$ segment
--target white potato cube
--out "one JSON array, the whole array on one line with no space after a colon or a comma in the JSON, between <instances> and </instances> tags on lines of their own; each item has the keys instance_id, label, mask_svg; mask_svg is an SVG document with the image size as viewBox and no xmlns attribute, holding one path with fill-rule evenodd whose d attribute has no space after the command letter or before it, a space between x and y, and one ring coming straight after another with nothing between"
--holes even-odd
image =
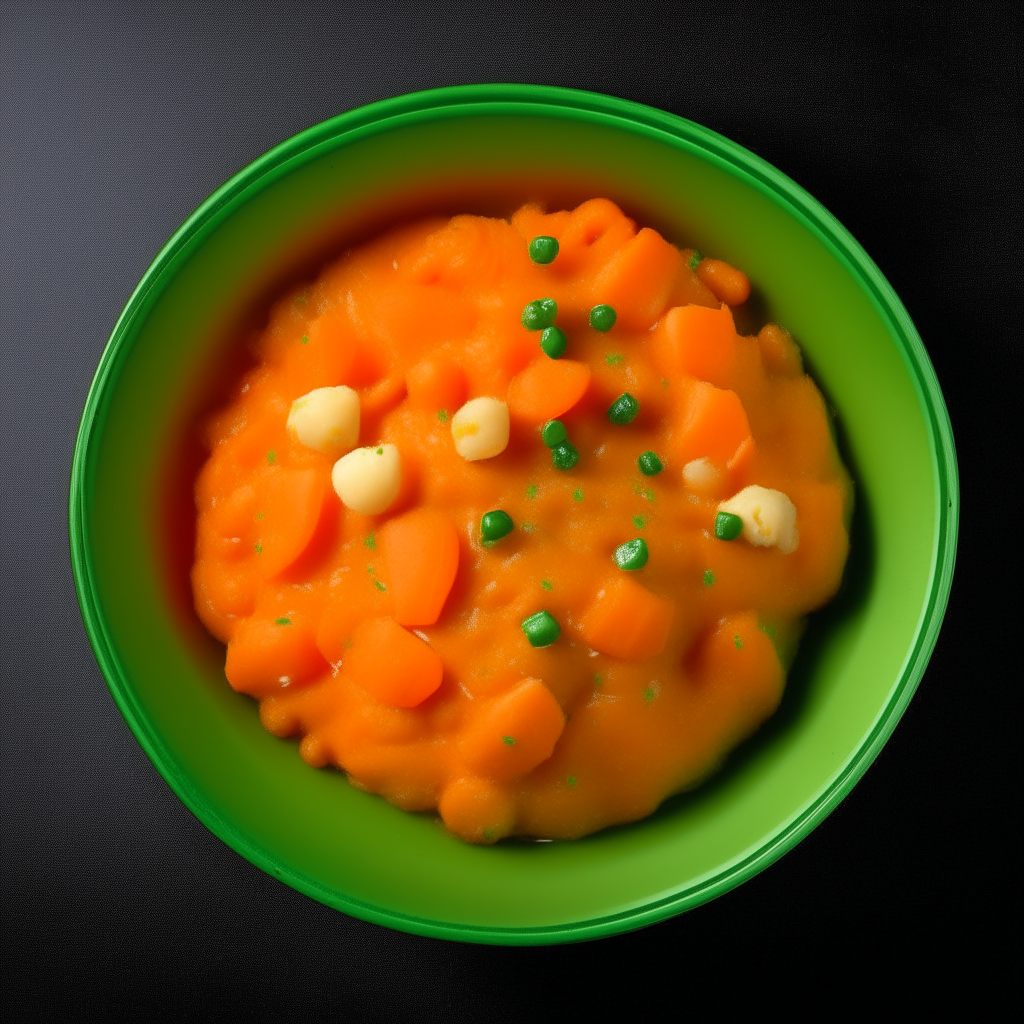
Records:
<instances>
[{"instance_id":1,"label":"white potato cube","mask_svg":"<svg viewBox=\"0 0 1024 1024\"><path fill-rule=\"evenodd\" d=\"M743 537L754 546L776 546L784 553L790 553L798 547L799 537L796 524L797 509L788 496L782 492L757 485L752 485L745 488L729 499L718 504L718 511L738 515L743 521Z\"/></svg>"},{"instance_id":2,"label":"white potato cube","mask_svg":"<svg viewBox=\"0 0 1024 1024\"><path fill-rule=\"evenodd\" d=\"M357 443L360 425L360 402L358 394L351 387L342 386L317 388L292 402L287 422L287 429L295 438L308 447L326 454L335 455L348 451Z\"/></svg>"},{"instance_id":3,"label":"white potato cube","mask_svg":"<svg viewBox=\"0 0 1024 1024\"><path fill-rule=\"evenodd\" d=\"M452 417L451 429L457 453L470 462L493 457L503 452L508 443L510 430L510 419L507 405L494 397L479 397L466 402Z\"/></svg>"},{"instance_id":4,"label":"white potato cube","mask_svg":"<svg viewBox=\"0 0 1024 1024\"><path fill-rule=\"evenodd\" d=\"M384 512L394 501L398 495L401 483L401 463L397 447L393 443L354 449L338 460L332 469L332 484L339 498L350 510L363 515L374 515Z\"/></svg>"},{"instance_id":5,"label":"white potato cube","mask_svg":"<svg viewBox=\"0 0 1024 1024\"><path fill-rule=\"evenodd\" d=\"M719 490L723 479L723 472L709 459L705 457L693 460L685 465L682 472L684 483L687 488L701 495L710 496Z\"/></svg>"}]
</instances>

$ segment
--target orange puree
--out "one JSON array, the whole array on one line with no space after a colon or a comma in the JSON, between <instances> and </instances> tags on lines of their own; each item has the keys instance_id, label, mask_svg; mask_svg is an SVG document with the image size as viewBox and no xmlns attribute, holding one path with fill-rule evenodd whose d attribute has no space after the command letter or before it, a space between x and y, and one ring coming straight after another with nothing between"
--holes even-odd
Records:
<instances>
[{"instance_id":1,"label":"orange puree","mask_svg":"<svg viewBox=\"0 0 1024 1024\"><path fill-rule=\"evenodd\" d=\"M336 766L357 786L412 812L438 810L449 830L466 841L488 843L509 835L572 838L650 814L666 796L697 782L777 707L802 619L837 590L847 553L848 479L835 450L824 404L789 333L770 323L755 338L738 335L730 306L750 294L746 276L720 260L705 260L636 225L609 201L596 198L567 213L524 206L509 221L472 216L425 221L392 232L328 265L316 282L279 300L257 344L257 363L207 429L210 454L197 480L198 535L192 579L197 612L212 634L227 643L226 676L232 687L259 700L262 723L275 736L301 736L300 754L311 766ZM356 405L341 384L358 395L358 457L401 468L391 490L347 497L334 468L348 450L339 432L299 435L287 425L296 400L321 387ZM553 298L568 347L554 359L520 319L526 304ZM541 437L542 425L557 416L579 461L560 469ZM550 645L533 647L521 623L545 610L561 630ZM496 509L509 514L515 528L497 541L482 543L481 516ZM615 549L638 538L646 542L646 564L620 569ZM558 239L559 254L548 264L533 263L528 245L538 235ZM751 484L775 494L777 518L741 500ZM715 537L721 502L738 510L736 539ZM625 392L640 404L635 419L614 423L607 410ZM468 414L483 397L498 411L494 435ZM618 320L607 332L590 327L589 311L600 304L613 307ZM645 451L657 454L662 471L644 476L637 463ZM388 505L375 515L359 514L374 502Z\"/></svg>"}]
</instances>

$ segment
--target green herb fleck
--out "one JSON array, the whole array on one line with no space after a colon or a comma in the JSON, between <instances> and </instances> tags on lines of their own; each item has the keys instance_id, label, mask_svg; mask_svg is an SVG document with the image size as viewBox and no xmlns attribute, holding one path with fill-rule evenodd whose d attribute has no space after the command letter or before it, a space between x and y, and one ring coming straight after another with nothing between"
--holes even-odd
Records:
<instances>
[{"instance_id":1,"label":"green herb fleck","mask_svg":"<svg viewBox=\"0 0 1024 1024\"><path fill-rule=\"evenodd\" d=\"M737 650L742 649L743 645L743 641L739 634L734 635L734 644Z\"/></svg>"},{"instance_id":2,"label":"green herb fleck","mask_svg":"<svg viewBox=\"0 0 1024 1024\"><path fill-rule=\"evenodd\" d=\"M572 775L567 775L566 781L569 787L572 788L576 786L577 781L576 777Z\"/></svg>"},{"instance_id":3,"label":"green herb fleck","mask_svg":"<svg viewBox=\"0 0 1024 1024\"><path fill-rule=\"evenodd\" d=\"M695 271L700 262L704 259L703 254L698 250L695 249L689 261L689 265L690 269Z\"/></svg>"},{"instance_id":4,"label":"green herb fleck","mask_svg":"<svg viewBox=\"0 0 1024 1024\"><path fill-rule=\"evenodd\" d=\"M255 542L254 548L258 556L262 553L263 548L261 542Z\"/></svg>"},{"instance_id":5,"label":"green herb fleck","mask_svg":"<svg viewBox=\"0 0 1024 1024\"><path fill-rule=\"evenodd\" d=\"M575 489L572 496L576 502L583 502L583 491L580 489Z\"/></svg>"},{"instance_id":6,"label":"green herb fleck","mask_svg":"<svg viewBox=\"0 0 1024 1024\"><path fill-rule=\"evenodd\" d=\"M548 580L542 580L540 585L544 590L551 591L553 588L553 584Z\"/></svg>"},{"instance_id":7,"label":"green herb fleck","mask_svg":"<svg viewBox=\"0 0 1024 1024\"><path fill-rule=\"evenodd\" d=\"M606 364L609 366L616 366L622 364L624 361L624 356L619 353L608 353L605 358Z\"/></svg>"},{"instance_id":8,"label":"green herb fleck","mask_svg":"<svg viewBox=\"0 0 1024 1024\"><path fill-rule=\"evenodd\" d=\"M503 738L503 743L508 746L514 746L516 742L515 738L510 735L504 735Z\"/></svg>"},{"instance_id":9,"label":"green herb fleck","mask_svg":"<svg viewBox=\"0 0 1024 1024\"><path fill-rule=\"evenodd\" d=\"M715 573L709 569L704 571L703 576L703 582L705 586L712 586L715 582Z\"/></svg>"},{"instance_id":10,"label":"green herb fleck","mask_svg":"<svg viewBox=\"0 0 1024 1024\"><path fill-rule=\"evenodd\" d=\"M370 563L367 567L367 573L372 575L374 572L374 566Z\"/></svg>"},{"instance_id":11,"label":"green herb fleck","mask_svg":"<svg viewBox=\"0 0 1024 1024\"><path fill-rule=\"evenodd\" d=\"M374 580L374 584L377 589L381 592L385 592L387 588L386 588L385 584L378 580Z\"/></svg>"},{"instance_id":12,"label":"green herb fleck","mask_svg":"<svg viewBox=\"0 0 1024 1024\"><path fill-rule=\"evenodd\" d=\"M280 625L291 625L291 620L287 617L280 617L275 620L275 624Z\"/></svg>"},{"instance_id":13,"label":"green herb fleck","mask_svg":"<svg viewBox=\"0 0 1024 1024\"><path fill-rule=\"evenodd\" d=\"M374 551L376 547L375 536L372 532L368 534L364 540L364 543L367 548Z\"/></svg>"},{"instance_id":14,"label":"green herb fleck","mask_svg":"<svg viewBox=\"0 0 1024 1024\"><path fill-rule=\"evenodd\" d=\"M276 453L273 449L267 452L267 460L269 464L274 464L276 457Z\"/></svg>"},{"instance_id":15,"label":"green herb fleck","mask_svg":"<svg viewBox=\"0 0 1024 1024\"><path fill-rule=\"evenodd\" d=\"M646 525L647 520L644 516L638 515L634 515L632 518L632 523L636 529L643 529Z\"/></svg>"},{"instance_id":16,"label":"green herb fleck","mask_svg":"<svg viewBox=\"0 0 1024 1024\"><path fill-rule=\"evenodd\" d=\"M662 387L664 388L668 388L669 386L669 380L666 378L662 378L661 382L660 382Z\"/></svg>"},{"instance_id":17,"label":"green herb fleck","mask_svg":"<svg viewBox=\"0 0 1024 1024\"><path fill-rule=\"evenodd\" d=\"M344 641L343 645L344 649L351 649L353 646L353 641L350 637Z\"/></svg>"},{"instance_id":18,"label":"green herb fleck","mask_svg":"<svg viewBox=\"0 0 1024 1024\"><path fill-rule=\"evenodd\" d=\"M538 488L536 484L530 483L525 492L528 499L533 500L536 496L538 492Z\"/></svg>"},{"instance_id":19,"label":"green herb fleck","mask_svg":"<svg viewBox=\"0 0 1024 1024\"><path fill-rule=\"evenodd\" d=\"M603 682L603 676L599 673L595 673L594 680L595 686L600 687Z\"/></svg>"},{"instance_id":20,"label":"green herb fleck","mask_svg":"<svg viewBox=\"0 0 1024 1024\"><path fill-rule=\"evenodd\" d=\"M524 532L531 533L536 529L536 524L529 522L524 522L521 527Z\"/></svg>"},{"instance_id":21,"label":"green herb fleck","mask_svg":"<svg viewBox=\"0 0 1024 1024\"><path fill-rule=\"evenodd\" d=\"M440 422L447 422L448 418L448 412L443 409L437 411L437 417Z\"/></svg>"},{"instance_id":22,"label":"green herb fleck","mask_svg":"<svg viewBox=\"0 0 1024 1024\"><path fill-rule=\"evenodd\" d=\"M655 691L653 687L648 687L643 690L641 695L644 702L649 703L653 700L656 695Z\"/></svg>"},{"instance_id":23,"label":"green herb fleck","mask_svg":"<svg viewBox=\"0 0 1024 1024\"><path fill-rule=\"evenodd\" d=\"M259 521L263 519L263 514L262 512L258 512L255 516L255 520Z\"/></svg>"},{"instance_id":24,"label":"green herb fleck","mask_svg":"<svg viewBox=\"0 0 1024 1024\"><path fill-rule=\"evenodd\" d=\"M381 455L383 454L383 446L379 446L376 450L376 454Z\"/></svg>"},{"instance_id":25,"label":"green herb fleck","mask_svg":"<svg viewBox=\"0 0 1024 1024\"><path fill-rule=\"evenodd\" d=\"M307 345L309 340L308 335L303 335L301 339L301 343L305 345L306 343Z\"/></svg>"}]
</instances>

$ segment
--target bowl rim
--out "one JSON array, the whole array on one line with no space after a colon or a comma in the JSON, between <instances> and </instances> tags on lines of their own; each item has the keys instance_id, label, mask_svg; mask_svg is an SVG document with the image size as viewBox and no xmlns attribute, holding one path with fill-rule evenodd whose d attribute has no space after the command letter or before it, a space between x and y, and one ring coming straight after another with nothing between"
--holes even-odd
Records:
<instances>
[{"instance_id":1,"label":"bowl rim","mask_svg":"<svg viewBox=\"0 0 1024 1024\"><path fill-rule=\"evenodd\" d=\"M69 534L72 569L83 622L99 667L118 707L144 751L174 792L207 828L257 867L318 901L359 918L415 934L462 941L514 945L578 941L612 935L666 919L730 891L787 853L834 810L872 763L895 728L919 684L937 640L950 592L955 562L959 514L959 483L952 426L935 371L909 314L877 266L841 223L804 189L759 156L714 131L676 115L612 96L553 86L510 84L453 86L416 92L362 106L307 128L258 157L217 189L183 222L157 254L126 303L106 343L88 393L74 449L69 490ZM605 125L686 148L780 204L829 250L867 295L901 351L926 416L937 494L927 597L900 672L871 729L818 796L788 822L767 835L755 849L684 890L616 914L549 926L506 927L462 924L423 918L370 904L335 891L270 854L227 821L178 769L135 701L130 680L110 637L95 584L88 525L90 489L89 450L130 343L134 320L147 311L149 294L189 256L196 238L231 214L235 201L250 189L254 195L297 165L314 158L325 144L338 149L359 138L448 116L518 115L561 117Z\"/></svg>"}]
</instances>

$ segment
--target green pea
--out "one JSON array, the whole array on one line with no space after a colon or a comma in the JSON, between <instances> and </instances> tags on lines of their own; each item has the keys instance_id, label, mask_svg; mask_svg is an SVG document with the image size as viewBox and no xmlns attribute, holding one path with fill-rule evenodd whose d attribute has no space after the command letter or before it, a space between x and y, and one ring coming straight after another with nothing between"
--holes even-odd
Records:
<instances>
[{"instance_id":1,"label":"green pea","mask_svg":"<svg viewBox=\"0 0 1024 1024\"><path fill-rule=\"evenodd\" d=\"M743 521L740 516L727 512L718 512L715 521L715 537L720 540L731 541L736 539L741 535L743 528Z\"/></svg>"},{"instance_id":2,"label":"green pea","mask_svg":"<svg viewBox=\"0 0 1024 1024\"><path fill-rule=\"evenodd\" d=\"M566 333L556 326L549 326L542 331L540 339L540 347L551 359L556 359L562 356L566 350L568 341Z\"/></svg>"},{"instance_id":3,"label":"green pea","mask_svg":"<svg viewBox=\"0 0 1024 1024\"><path fill-rule=\"evenodd\" d=\"M554 324L557 313L557 304L553 299L545 298L530 302L524 307L521 317L522 325L529 330L541 330Z\"/></svg>"},{"instance_id":4,"label":"green pea","mask_svg":"<svg viewBox=\"0 0 1024 1024\"><path fill-rule=\"evenodd\" d=\"M536 263L546 265L554 261L559 251L559 244L557 239L551 236L536 236L529 244L528 249L531 260Z\"/></svg>"},{"instance_id":5,"label":"green pea","mask_svg":"<svg viewBox=\"0 0 1024 1024\"><path fill-rule=\"evenodd\" d=\"M549 646L558 640L561 630L557 620L545 609L530 616L522 622L521 627L533 647L540 648Z\"/></svg>"},{"instance_id":6,"label":"green pea","mask_svg":"<svg viewBox=\"0 0 1024 1024\"><path fill-rule=\"evenodd\" d=\"M514 527L514 523L511 517L502 510L496 510L483 514L481 521L481 540L486 545L491 545L511 533Z\"/></svg>"},{"instance_id":7,"label":"green pea","mask_svg":"<svg viewBox=\"0 0 1024 1024\"><path fill-rule=\"evenodd\" d=\"M619 425L625 425L631 423L636 417L640 408L639 402L627 392L619 396L608 409L607 416L612 423Z\"/></svg>"},{"instance_id":8,"label":"green pea","mask_svg":"<svg viewBox=\"0 0 1024 1024\"><path fill-rule=\"evenodd\" d=\"M638 465L641 472L647 476L653 476L659 474L663 469L663 465L656 453L652 451L646 451L639 456L638 461Z\"/></svg>"},{"instance_id":9,"label":"green pea","mask_svg":"<svg viewBox=\"0 0 1024 1024\"><path fill-rule=\"evenodd\" d=\"M570 470L576 466L579 460L579 452L569 441L564 441L552 448L552 461L554 466L560 470L566 471Z\"/></svg>"},{"instance_id":10,"label":"green pea","mask_svg":"<svg viewBox=\"0 0 1024 1024\"><path fill-rule=\"evenodd\" d=\"M641 569L647 564L649 553L646 541L641 538L637 538L620 545L614 552L614 560L620 569L631 571Z\"/></svg>"},{"instance_id":11,"label":"green pea","mask_svg":"<svg viewBox=\"0 0 1024 1024\"><path fill-rule=\"evenodd\" d=\"M695 250L692 255L689 261L689 266L691 270L695 271L697 267L703 259L703 255L699 250Z\"/></svg>"},{"instance_id":12,"label":"green pea","mask_svg":"<svg viewBox=\"0 0 1024 1024\"><path fill-rule=\"evenodd\" d=\"M589 324L595 329L602 332L607 332L613 327L617 319L617 315L615 310L612 306L605 304L600 304L595 306L590 310L589 317Z\"/></svg>"},{"instance_id":13,"label":"green pea","mask_svg":"<svg viewBox=\"0 0 1024 1024\"><path fill-rule=\"evenodd\" d=\"M549 420L543 426L541 432L543 443L548 447L552 449L567 440L567 431L563 423L558 420Z\"/></svg>"}]
</instances>

